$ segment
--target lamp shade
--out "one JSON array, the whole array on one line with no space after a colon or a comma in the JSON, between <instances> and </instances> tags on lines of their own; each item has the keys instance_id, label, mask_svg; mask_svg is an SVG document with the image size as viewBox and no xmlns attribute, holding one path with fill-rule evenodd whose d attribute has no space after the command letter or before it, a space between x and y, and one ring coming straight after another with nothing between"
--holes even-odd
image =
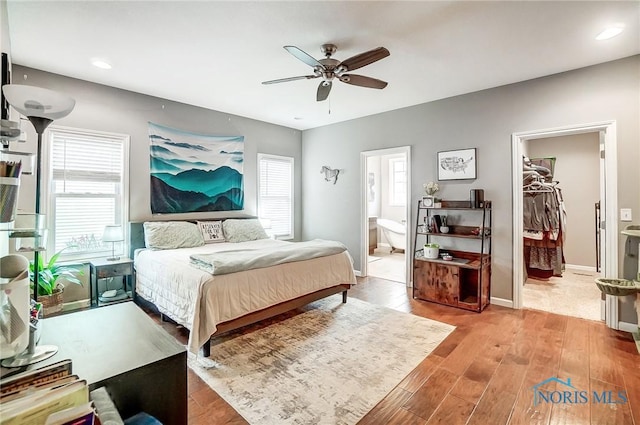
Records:
<instances>
[{"instance_id":1,"label":"lamp shade","mask_svg":"<svg viewBox=\"0 0 640 425\"><path fill-rule=\"evenodd\" d=\"M38 87L23 85L10 84L2 86L3 93L10 105L16 109L21 114L28 117L36 117L54 120L62 118L66 116L73 110L75 103L74 99L58 92Z\"/></svg>"},{"instance_id":2,"label":"lamp shade","mask_svg":"<svg viewBox=\"0 0 640 425\"><path fill-rule=\"evenodd\" d=\"M105 242L118 242L124 239L122 228L122 226L116 225L109 225L105 227L102 240Z\"/></svg>"}]
</instances>

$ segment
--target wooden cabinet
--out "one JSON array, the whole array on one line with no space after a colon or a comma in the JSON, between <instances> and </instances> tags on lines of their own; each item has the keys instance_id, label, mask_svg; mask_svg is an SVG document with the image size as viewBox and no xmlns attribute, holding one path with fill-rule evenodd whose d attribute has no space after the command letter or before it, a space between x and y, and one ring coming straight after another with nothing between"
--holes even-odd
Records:
<instances>
[{"instance_id":1,"label":"wooden cabinet","mask_svg":"<svg viewBox=\"0 0 640 425\"><path fill-rule=\"evenodd\" d=\"M471 208L468 201L442 201L442 208L426 208L419 200L414 247L413 298L480 312L490 303L491 261L491 202L486 200L481 208ZM441 256L436 259L425 258L422 247L427 243L437 243L440 247L440 254L447 253L452 257L446 260ZM447 214L449 233L436 233L434 229L428 225L436 215L440 216ZM467 240L464 244L467 249L454 249L457 241Z\"/></svg>"},{"instance_id":2,"label":"wooden cabinet","mask_svg":"<svg viewBox=\"0 0 640 425\"><path fill-rule=\"evenodd\" d=\"M378 231L377 224L377 217L369 217L368 223L369 225L369 255L373 255L375 250L377 247L377 235Z\"/></svg>"}]
</instances>

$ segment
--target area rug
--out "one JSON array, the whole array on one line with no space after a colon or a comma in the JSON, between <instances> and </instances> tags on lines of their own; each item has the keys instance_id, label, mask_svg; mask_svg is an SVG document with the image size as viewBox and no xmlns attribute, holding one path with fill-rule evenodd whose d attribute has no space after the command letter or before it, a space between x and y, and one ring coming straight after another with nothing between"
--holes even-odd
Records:
<instances>
[{"instance_id":1,"label":"area rug","mask_svg":"<svg viewBox=\"0 0 640 425\"><path fill-rule=\"evenodd\" d=\"M381 400L456 328L453 326L375 305L352 298L344 305L339 294L311 304L310 310L260 329L218 343L212 339L211 358L189 357L189 366L214 390L251 424L355 424Z\"/></svg>"}]
</instances>

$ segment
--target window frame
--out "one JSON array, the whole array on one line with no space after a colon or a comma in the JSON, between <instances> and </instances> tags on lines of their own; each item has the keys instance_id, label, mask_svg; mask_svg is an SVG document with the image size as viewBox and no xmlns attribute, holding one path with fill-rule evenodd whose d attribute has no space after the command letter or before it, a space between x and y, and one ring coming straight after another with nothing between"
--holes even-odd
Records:
<instances>
[{"instance_id":1,"label":"window frame","mask_svg":"<svg viewBox=\"0 0 640 425\"><path fill-rule=\"evenodd\" d=\"M292 156L288 156L262 153L258 153L257 156L256 178L257 176L256 195L256 199L257 213L259 218L269 218L260 216L261 192L261 162L263 159L289 162L291 166L290 181L290 190L289 194L290 202L290 234L284 235L274 235L275 238L281 240L290 240L295 238L295 178L294 180L295 172L295 158Z\"/></svg>"},{"instance_id":2,"label":"window frame","mask_svg":"<svg viewBox=\"0 0 640 425\"><path fill-rule=\"evenodd\" d=\"M406 193L403 194L401 202L397 202L396 189L397 184L396 179L396 173L394 168L394 164L399 162L404 163L404 181L401 185L406 189L407 181L407 168L406 159L402 157L395 158L388 158L389 178L389 200L388 202L389 206L398 207L407 207L406 201L407 195Z\"/></svg>"},{"instance_id":3,"label":"window frame","mask_svg":"<svg viewBox=\"0 0 640 425\"><path fill-rule=\"evenodd\" d=\"M88 137L116 141L122 145L122 158L121 203L120 208L121 223L112 223L122 225L124 241L120 244L116 243L116 256L128 257L129 237L129 204L130 140L130 136L126 134L56 125L51 125L46 130L43 139L43 164L41 180L43 189L41 196L41 205L45 206L44 214L48 231L47 246L48 258L55 253L55 204L56 196L53 189L53 135L58 134L69 134L75 137ZM103 251L92 253L63 253L59 256L61 261L81 261L99 258L111 257L111 249L109 252ZM64 198L82 198L83 194L69 194ZM93 197L109 197L108 195L92 194Z\"/></svg>"}]
</instances>

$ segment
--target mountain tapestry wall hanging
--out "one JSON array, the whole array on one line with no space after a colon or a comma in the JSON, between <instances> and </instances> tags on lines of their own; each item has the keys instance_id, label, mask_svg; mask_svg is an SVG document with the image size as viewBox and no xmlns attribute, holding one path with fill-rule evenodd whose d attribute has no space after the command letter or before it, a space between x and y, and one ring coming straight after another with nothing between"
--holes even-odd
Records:
<instances>
[{"instance_id":1,"label":"mountain tapestry wall hanging","mask_svg":"<svg viewBox=\"0 0 640 425\"><path fill-rule=\"evenodd\" d=\"M151 213L179 213L209 211L219 211L242 210L244 199L243 178L244 136L219 136L196 134L174 129L149 122L151 197Z\"/></svg>"}]
</instances>

